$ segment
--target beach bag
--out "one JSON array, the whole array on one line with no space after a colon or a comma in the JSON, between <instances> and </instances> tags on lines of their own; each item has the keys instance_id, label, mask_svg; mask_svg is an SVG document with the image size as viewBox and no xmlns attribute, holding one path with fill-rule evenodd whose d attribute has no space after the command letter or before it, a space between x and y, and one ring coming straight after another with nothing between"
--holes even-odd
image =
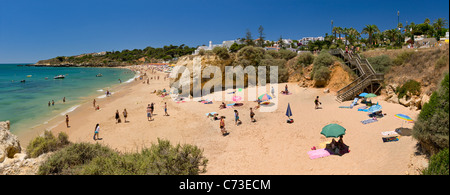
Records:
<instances>
[{"instance_id":1,"label":"beach bag","mask_svg":"<svg viewBox=\"0 0 450 195\"><path fill-rule=\"evenodd\" d=\"M293 123L295 121L293 119L289 119L288 118L287 123Z\"/></svg>"}]
</instances>

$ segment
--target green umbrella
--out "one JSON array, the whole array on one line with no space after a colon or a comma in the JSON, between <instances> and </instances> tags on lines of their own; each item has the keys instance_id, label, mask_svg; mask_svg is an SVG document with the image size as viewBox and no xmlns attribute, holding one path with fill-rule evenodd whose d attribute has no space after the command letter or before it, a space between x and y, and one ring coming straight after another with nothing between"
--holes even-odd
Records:
<instances>
[{"instance_id":1,"label":"green umbrella","mask_svg":"<svg viewBox=\"0 0 450 195\"><path fill-rule=\"evenodd\" d=\"M346 129L343 127L337 124L331 123L333 124L326 125L326 126L322 128L321 134L327 137L334 137L336 138L340 136L345 134Z\"/></svg>"},{"instance_id":2,"label":"green umbrella","mask_svg":"<svg viewBox=\"0 0 450 195\"><path fill-rule=\"evenodd\" d=\"M370 93L365 96L363 97L368 98L376 97L378 96L372 93Z\"/></svg>"}]
</instances>

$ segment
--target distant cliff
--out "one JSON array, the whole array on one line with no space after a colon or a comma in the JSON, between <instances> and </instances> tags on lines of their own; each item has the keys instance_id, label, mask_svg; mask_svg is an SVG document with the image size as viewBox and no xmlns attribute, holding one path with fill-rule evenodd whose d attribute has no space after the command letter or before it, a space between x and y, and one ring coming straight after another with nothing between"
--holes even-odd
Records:
<instances>
[{"instance_id":1,"label":"distant cliff","mask_svg":"<svg viewBox=\"0 0 450 195\"><path fill-rule=\"evenodd\" d=\"M183 45L177 46L172 45L159 48L148 47L144 49L139 49L118 51L104 52L84 54L73 56L60 56L53 58L45 60L41 60L34 64L36 66L92 66L96 67L103 66L123 66L139 64L160 62L176 60L178 57L191 54L195 51L195 48L186 46Z\"/></svg>"}]
</instances>

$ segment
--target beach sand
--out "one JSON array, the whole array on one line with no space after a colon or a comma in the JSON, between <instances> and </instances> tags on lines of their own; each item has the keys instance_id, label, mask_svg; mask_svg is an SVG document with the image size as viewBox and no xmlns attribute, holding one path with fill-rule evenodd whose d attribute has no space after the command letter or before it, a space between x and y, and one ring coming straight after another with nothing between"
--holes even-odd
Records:
<instances>
[{"instance_id":1,"label":"beach sand","mask_svg":"<svg viewBox=\"0 0 450 195\"><path fill-rule=\"evenodd\" d=\"M142 84L143 80L134 81L123 86L110 97L96 100L102 110L95 111L91 100L69 113L70 121L70 129L65 126L64 117L59 123L54 123L53 133L66 132L71 142L101 143L122 152L136 152L157 142L157 138L169 139L172 144L193 144L204 150L205 157L209 160L206 174L250 174L254 175L267 174L286 175L346 174L391 175L418 174L417 169L426 165L424 157L415 155L417 141L410 136L403 136L396 142L383 143L381 132L392 131L402 126L403 121L394 117L397 113L405 114L415 119L419 112L411 110L400 105L384 102L381 97L373 98L373 102L379 102L387 115L374 123L363 125L361 121L369 118L366 112L357 111L358 105L351 109L343 109L338 107L351 105L351 101L338 103L333 93L324 94L323 89L301 88L295 83L288 83L292 95L283 95L279 93L286 84L279 84L276 98L279 107L273 112L265 112L255 111L257 123L250 122L249 108L258 105L252 101L241 101L244 106L219 110L220 101L212 104L204 104L194 101L179 103L175 102L169 97L162 98L150 93L156 90L169 89L169 81L163 79L163 73L158 73L160 80L150 80L150 85ZM313 146L318 147L320 143L331 140L320 134L323 127L330 123L338 123L347 129L343 140L350 148L350 152L341 156L334 155L311 160L307 153ZM219 121L213 121L205 116L210 112L218 112L220 116L225 116L226 129L231 133L225 137L220 133ZM148 121L146 115L146 106L155 102L154 121ZM285 113L289 102L295 122L291 124L286 123L287 117ZM94 129L96 123L100 124L100 140L93 141ZM234 109L238 110L242 124L237 127L234 122ZM314 98L319 95L322 109L314 109ZM123 122L116 125L114 116L117 109ZM125 107L128 112L127 123L124 124L122 112ZM167 102L169 116L164 116L164 102ZM403 127L412 128L414 124L404 123Z\"/></svg>"}]
</instances>

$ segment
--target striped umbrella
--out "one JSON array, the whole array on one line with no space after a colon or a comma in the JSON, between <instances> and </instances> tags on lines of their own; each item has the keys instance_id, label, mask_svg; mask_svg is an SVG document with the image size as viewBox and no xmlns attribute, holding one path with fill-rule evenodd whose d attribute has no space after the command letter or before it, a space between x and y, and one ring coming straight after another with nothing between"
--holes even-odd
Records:
<instances>
[{"instance_id":1,"label":"striped umbrella","mask_svg":"<svg viewBox=\"0 0 450 195\"><path fill-rule=\"evenodd\" d=\"M406 121L409 122L413 122L412 118L406 115L402 114L396 114L395 117Z\"/></svg>"},{"instance_id":2,"label":"striped umbrella","mask_svg":"<svg viewBox=\"0 0 450 195\"><path fill-rule=\"evenodd\" d=\"M264 94L258 97L259 100L263 101L267 101L272 99L272 97L266 93L267 94Z\"/></svg>"}]
</instances>

